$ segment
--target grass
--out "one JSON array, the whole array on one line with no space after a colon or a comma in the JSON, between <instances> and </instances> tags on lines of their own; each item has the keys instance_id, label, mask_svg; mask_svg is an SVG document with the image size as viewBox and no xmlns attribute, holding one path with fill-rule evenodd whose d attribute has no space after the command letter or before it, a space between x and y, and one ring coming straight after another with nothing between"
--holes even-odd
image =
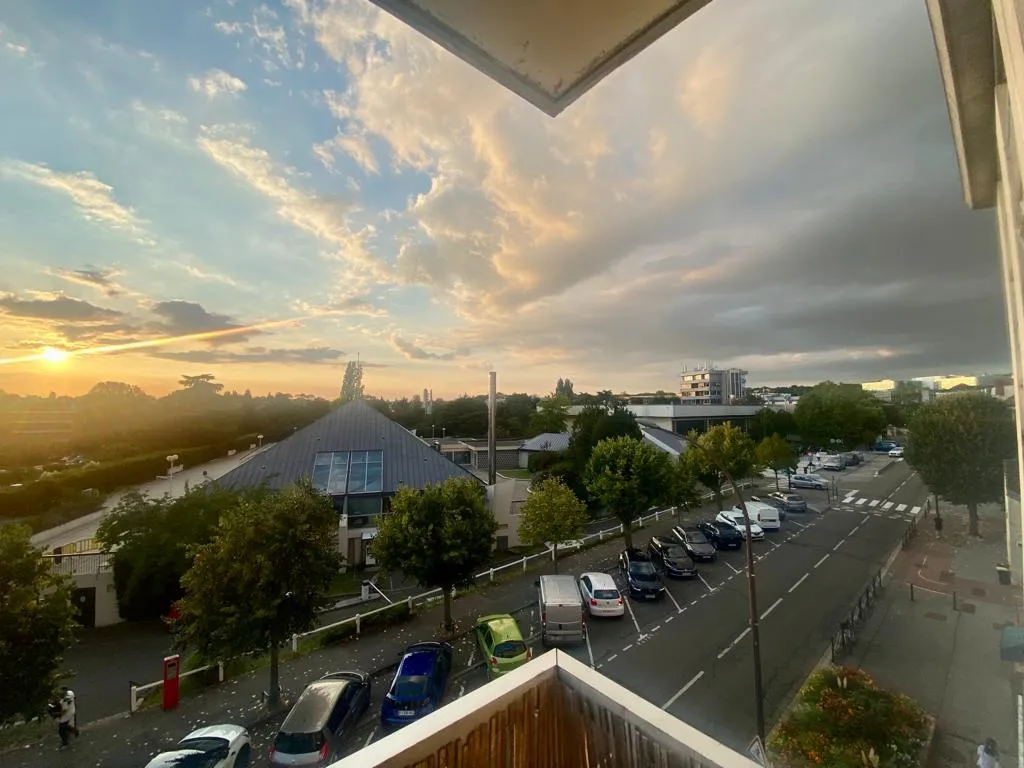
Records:
<instances>
[{"instance_id":1,"label":"grass","mask_svg":"<svg viewBox=\"0 0 1024 768\"><path fill-rule=\"evenodd\" d=\"M504 477L518 479L532 479L534 473L533 473L526 469L502 469L497 471L497 474Z\"/></svg>"},{"instance_id":2,"label":"grass","mask_svg":"<svg viewBox=\"0 0 1024 768\"><path fill-rule=\"evenodd\" d=\"M57 733L55 721L42 718L34 721L0 728L0 753L43 741L48 736L53 738L56 746Z\"/></svg>"},{"instance_id":3,"label":"grass","mask_svg":"<svg viewBox=\"0 0 1024 768\"><path fill-rule=\"evenodd\" d=\"M331 595L360 594L363 578L363 573L350 570L338 572L327 589L327 594Z\"/></svg>"}]
</instances>

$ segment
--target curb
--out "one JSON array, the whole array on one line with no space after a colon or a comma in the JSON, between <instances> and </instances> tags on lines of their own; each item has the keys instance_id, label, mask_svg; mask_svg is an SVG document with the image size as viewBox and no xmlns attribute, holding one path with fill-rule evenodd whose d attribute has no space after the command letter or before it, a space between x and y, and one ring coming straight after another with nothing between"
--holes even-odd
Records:
<instances>
[{"instance_id":1,"label":"curb","mask_svg":"<svg viewBox=\"0 0 1024 768\"><path fill-rule=\"evenodd\" d=\"M889 461L875 472L874 477L877 478L892 467L899 463L898 461Z\"/></svg>"}]
</instances>

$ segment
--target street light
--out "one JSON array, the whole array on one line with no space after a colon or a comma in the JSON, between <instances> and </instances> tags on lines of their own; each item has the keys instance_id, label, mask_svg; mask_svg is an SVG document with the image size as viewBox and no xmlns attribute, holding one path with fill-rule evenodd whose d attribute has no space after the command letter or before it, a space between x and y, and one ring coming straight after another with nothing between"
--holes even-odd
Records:
<instances>
[{"instance_id":1,"label":"street light","mask_svg":"<svg viewBox=\"0 0 1024 768\"><path fill-rule=\"evenodd\" d=\"M259 447L263 446L262 445L262 442L264 437L263 434L258 434L257 436Z\"/></svg>"},{"instance_id":2,"label":"street light","mask_svg":"<svg viewBox=\"0 0 1024 768\"><path fill-rule=\"evenodd\" d=\"M431 426L432 434L432 438L436 437L435 436L435 426L433 423Z\"/></svg>"}]
</instances>

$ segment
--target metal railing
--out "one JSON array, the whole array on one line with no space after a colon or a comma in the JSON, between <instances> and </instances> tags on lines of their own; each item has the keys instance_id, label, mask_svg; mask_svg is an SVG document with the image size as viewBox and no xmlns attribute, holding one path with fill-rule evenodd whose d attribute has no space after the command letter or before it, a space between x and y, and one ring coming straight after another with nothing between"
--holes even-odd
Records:
<instances>
[{"instance_id":1,"label":"metal railing","mask_svg":"<svg viewBox=\"0 0 1024 768\"><path fill-rule=\"evenodd\" d=\"M379 618L391 612L405 612L410 615L418 608L431 608L443 601L443 589L437 588L340 620L303 633L293 634L289 642L292 652L298 652L302 641L330 632L336 632L350 626L354 637L360 637L365 626L377 624ZM513 560L500 566L490 568L475 575L469 588L495 582L507 574L528 572L530 568L555 560L555 552L549 548L540 552ZM621 524L581 537L584 548L602 543L623 534L625 525ZM131 712L137 711L143 696L163 685L162 680L142 685L131 684ZM657 509L634 520L634 526L638 528L676 514L675 506ZM218 666L223 681L223 661L181 674L182 678ZM580 552L582 548L558 549L557 557L566 557ZM744 481L738 485L742 488L748 488L754 485L754 481ZM706 501L713 499L713 493L702 494L702 499ZM456 595L457 590L453 590L452 595Z\"/></svg>"},{"instance_id":2,"label":"metal railing","mask_svg":"<svg viewBox=\"0 0 1024 768\"><path fill-rule=\"evenodd\" d=\"M96 552L42 554L43 559L49 561L51 572L65 576L88 575L96 574L111 569L111 557L109 553Z\"/></svg>"}]
</instances>

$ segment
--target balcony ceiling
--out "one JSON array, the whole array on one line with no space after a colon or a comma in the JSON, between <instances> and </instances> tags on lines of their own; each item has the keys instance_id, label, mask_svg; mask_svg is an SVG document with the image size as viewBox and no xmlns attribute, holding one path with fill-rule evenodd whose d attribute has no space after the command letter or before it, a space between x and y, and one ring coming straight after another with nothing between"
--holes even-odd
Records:
<instances>
[{"instance_id":1,"label":"balcony ceiling","mask_svg":"<svg viewBox=\"0 0 1024 768\"><path fill-rule=\"evenodd\" d=\"M601 80L712 0L512 0L371 0L376 4L551 116L555 116Z\"/></svg>"}]
</instances>

